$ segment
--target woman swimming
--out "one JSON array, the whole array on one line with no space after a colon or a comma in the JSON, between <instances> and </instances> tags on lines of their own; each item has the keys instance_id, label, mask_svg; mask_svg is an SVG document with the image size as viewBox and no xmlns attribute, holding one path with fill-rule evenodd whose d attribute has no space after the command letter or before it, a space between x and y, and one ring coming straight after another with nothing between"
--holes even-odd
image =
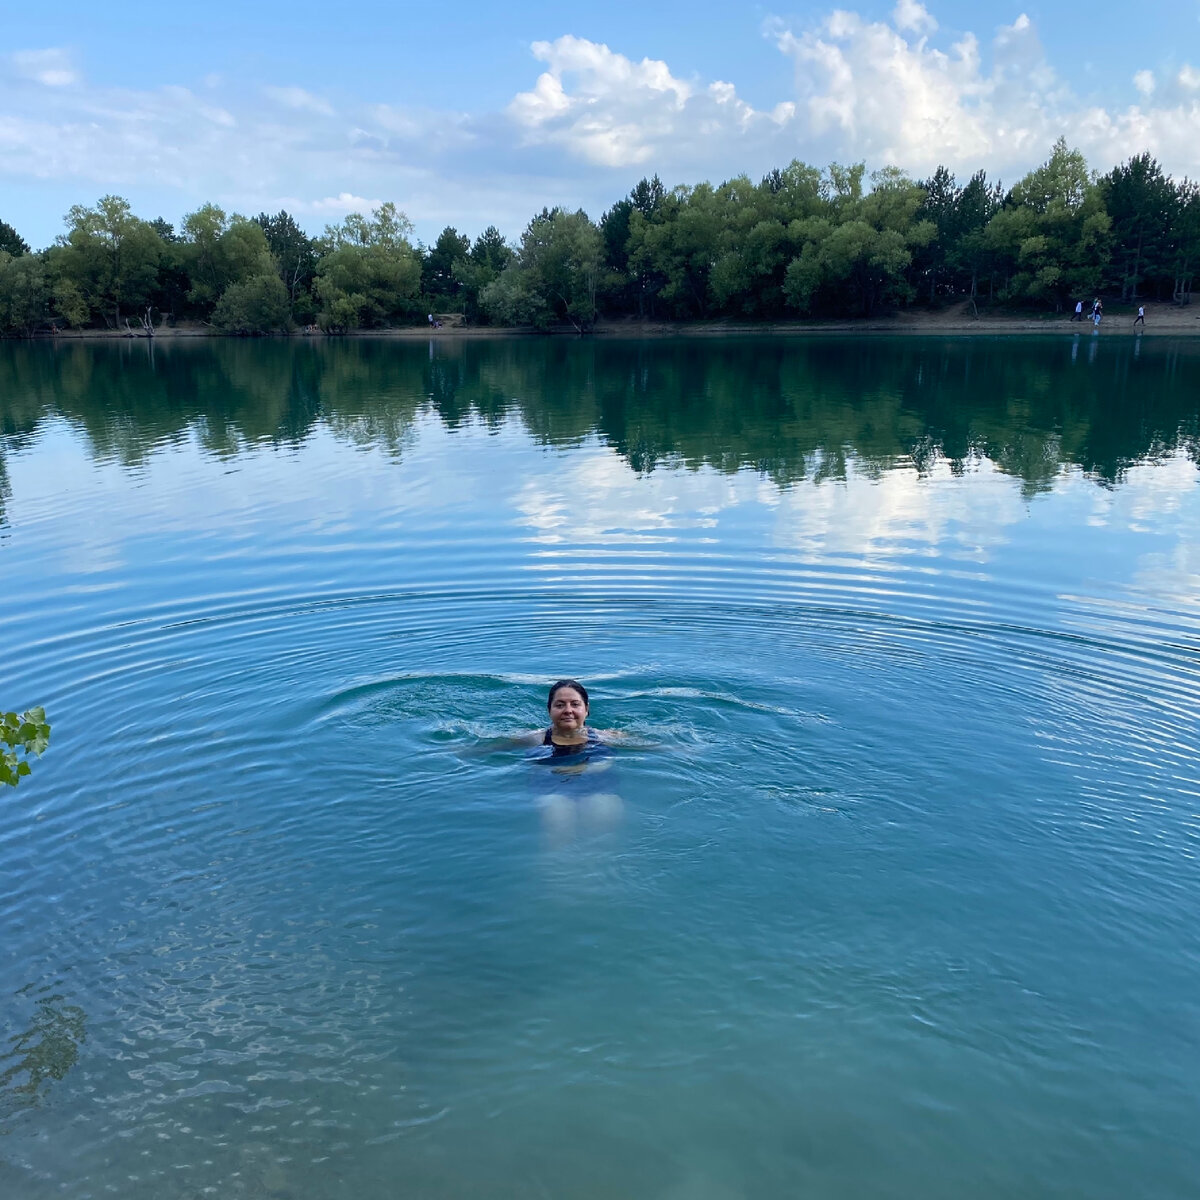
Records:
<instances>
[{"instance_id":1,"label":"woman swimming","mask_svg":"<svg viewBox=\"0 0 1200 1200\"><path fill-rule=\"evenodd\" d=\"M621 799L607 789L601 791L598 774L611 765L608 740L621 738L616 731L598 732L586 726L590 705L586 688L575 679L560 679L551 685L546 703L551 725L544 730L527 736L527 744L535 744L534 757L547 761L560 781L553 786L555 790L540 799L548 825L557 838L581 820L595 827L610 828L620 814ZM570 781L562 776L578 776Z\"/></svg>"},{"instance_id":2,"label":"woman swimming","mask_svg":"<svg viewBox=\"0 0 1200 1200\"><path fill-rule=\"evenodd\" d=\"M626 741L626 735L618 730L597 731L587 727L586 723L590 710L588 693L584 685L573 679L560 679L550 686L547 707L551 723L548 728L527 735L521 739L526 745L535 745L542 751L534 756L540 759L573 757L581 761L592 761L609 757L611 743Z\"/></svg>"}]
</instances>

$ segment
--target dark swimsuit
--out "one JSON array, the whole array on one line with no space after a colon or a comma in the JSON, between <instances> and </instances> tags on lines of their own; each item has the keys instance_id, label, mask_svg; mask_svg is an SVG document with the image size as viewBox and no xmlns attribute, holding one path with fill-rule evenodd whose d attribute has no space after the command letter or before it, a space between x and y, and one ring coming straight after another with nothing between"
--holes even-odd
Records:
<instances>
[{"instance_id":1,"label":"dark swimsuit","mask_svg":"<svg viewBox=\"0 0 1200 1200\"><path fill-rule=\"evenodd\" d=\"M587 742L572 744L558 744L553 741L552 730L547 729L540 745L530 755L537 760L565 766L570 765L564 760L573 760L577 763L583 763L609 757L612 752L595 731L590 729L586 730Z\"/></svg>"},{"instance_id":2,"label":"dark swimsuit","mask_svg":"<svg viewBox=\"0 0 1200 1200\"><path fill-rule=\"evenodd\" d=\"M550 757L585 755L591 756L594 751L600 748L606 748L595 731L590 729L586 729L587 743L562 744L554 743L552 735L552 729L548 728L545 733L542 745L551 748Z\"/></svg>"}]
</instances>

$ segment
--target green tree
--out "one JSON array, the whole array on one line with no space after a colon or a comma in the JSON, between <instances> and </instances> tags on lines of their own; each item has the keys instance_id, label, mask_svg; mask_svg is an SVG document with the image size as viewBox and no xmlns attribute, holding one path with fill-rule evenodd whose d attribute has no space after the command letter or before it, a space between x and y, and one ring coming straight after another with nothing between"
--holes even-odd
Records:
<instances>
[{"instance_id":1,"label":"green tree","mask_svg":"<svg viewBox=\"0 0 1200 1200\"><path fill-rule=\"evenodd\" d=\"M493 225L484 230L477 238L465 259L456 260L452 269L453 276L460 287L463 311L469 321L477 321L487 316L480 306L479 298L483 290L496 279L515 258L515 252L507 243L498 229Z\"/></svg>"},{"instance_id":2,"label":"green tree","mask_svg":"<svg viewBox=\"0 0 1200 1200\"><path fill-rule=\"evenodd\" d=\"M259 223L237 214L227 215L219 206L207 204L184 218L185 263L191 280L189 300L203 314L209 314L227 288L234 284L277 272L263 228Z\"/></svg>"},{"instance_id":3,"label":"green tree","mask_svg":"<svg viewBox=\"0 0 1200 1200\"><path fill-rule=\"evenodd\" d=\"M743 176L723 183L716 191L716 200L723 210L714 251L714 259L709 282L711 301L716 310L739 316L774 316L783 306L782 284L784 272L793 250L787 235L787 227L776 213L774 180L756 186Z\"/></svg>"},{"instance_id":4,"label":"green tree","mask_svg":"<svg viewBox=\"0 0 1200 1200\"><path fill-rule=\"evenodd\" d=\"M163 251L159 260L156 282L150 296L150 304L161 313L175 317L187 311L192 286L189 270L190 247L174 231L168 223L159 218L150 223L163 238ZM161 227L165 227L168 236L164 236Z\"/></svg>"},{"instance_id":5,"label":"green tree","mask_svg":"<svg viewBox=\"0 0 1200 1200\"><path fill-rule=\"evenodd\" d=\"M176 243L182 240L180 236L176 233L172 224L160 216L151 220L149 223L150 227L157 233L164 243Z\"/></svg>"},{"instance_id":6,"label":"green tree","mask_svg":"<svg viewBox=\"0 0 1200 1200\"><path fill-rule=\"evenodd\" d=\"M291 324L292 305L286 287L276 273L253 276L249 279L232 284L226 289L214 309L212 320L213 325L224 332L240 334L256 334L287 330Z\"/></svg>"},{"instance_id":7,"label":"green tree","mask_svg":"<svg viewBox=\"0 0 1200 1200\"><path fill-rule=\"evenodd\" d=\"M493 318L503 323L528 323L543 329L556 320L568 321L581 333L590 328L596 317L596 298L602 270L602 242L599 230L582 210L571 213L555 208L536 216L525 230L517 256L498 279L484 289L479 300Z\"/></svg>"},{"instance_id":8,"label":"green tree","mask_svg":"<svg viewBox=\"0 0 1200 1200\"><path fill-rule=\"evenodd\" d=\"M50 292L43 262L39 256L28 254L14 257L0 250L0 332L14 332L29 338L47 317Z\"/></svg>"},{"instance_id":9,"label":"green tree","mask_svg":"<svg viewBox=\"0 0 1200 1200\"><path fill-rule=\"evenodd\" d=\"M1194 277L1200 266L1200 185L1185 178L1177 187L1176 214L1172 238L1171 268L1173 277L1172 297L1176 304L1190 304Z\"/></svg>"},{"instance_id":10,"label":"green tree","mask_svg":"<svg viewBox=\"0 0 1200 1200\"><path fill-rule=\"evenodd\" d=\"M122 312L142 309L148 302L157 281L157 269L163 253L163 240L148 222L134 216L126 199L111 195L102 197L94 208L76 205L67 213L68 232L59 238L48 262L61 284L60 294L69 297L76 316L81 303L89 315L98 314L113 328L122 324Z\"/></svg>"},{"instance_id":11,"label":"green tree","mask_svg":"<svg viewBox=\"0 0 1200 1200\"><path fill-rule=\"evenodd\" d=\"M446 227L424 257L422 264L421 289L429 304L434 307L457 304L461 301L462 282L455 272L456 266L468 259L471 249L470 239L452 227Z\"/></svg>"},{"instance_id":12,"label":"green tree","mask_svg":"<svg viewBox=\"0 0 1200 1200\"><path fill-rule=\"evenodd\" d=\"M15 229L4 221L0 221L0 252L6 253L14 258L30 253L30 247L18 234Z\"/></svg>"},{"instance_id":13,"label":"green tree","mask_svg":"<svg viewBox=\"0 0 1200 1200\"><path fill-rule=\"evenodd\" d=\"M787 268L783 287L789 303L802 312L811 311L815 295L822 290L841 306L868 316L887 305L910 302L916 293L909 276L915 252L927 246L937 234L933 221L917 219L927 192L896 168L885 168L873 174L871 191L862 193L862 163L847 168L835 163L829 167L832 216L799 221L790 232L803 249Z\"/></svg>"},{"instance_id":14,"label":"green tree","mask_svg":"<svg viewBox=\"0 0 1200 1200\"><path fill-rule=\"evenodd\" d=\"M7 712L0 716L0 773L0 784L16 786L21 778L30 774L31 768L28 760L31 755L40 756L49 744L51 728L46 722L44 708L34 707L20 715L14 712Z\"/></svg>"},{"instance_id":15,"label":"green tree","mask_svg":"<svg viewBox=\"0 0 1200 1200\"><path fill-rule=\"evenodd\" d=\"M946 263L953 276L955 290L966 293L977 315L976 301L981 277L986 272L991 279L992 252L986 236L987 226L1001 207L1003 190L1000 184L989 185L984 171L978 171L956 195L953 215L946 234Z\"/></svg>"},{"instance_id":16,"label":"green tree","mask_svg":"<svg viewBox=\"0 0 1200 1200\"><path fill-rule=\"evenodd\" d=\"M1161 294L1171 283L1171 233L1178 214L1178 192L1170 178L1164 175L1158 162L1148 153L1143 153L1112 169L1099 183L1102 200L1112 223L1112 245L1106 282L1120 287L1122 300L1137 299L1141 285L1148 283Z\"/></svg>"},{"instance_id":17,"label":"green tree","mask_svg":"<svg viewBox=\"0 0 1200 1200\"><path fill-rule=\"evenodd\" d=\"M298 316L312 316L311 283L316 273L317 253L315 241L301 229L290 214L282 210L273 216L262 212L254 219L264 232L270 252L276 262L280 278L284 285L294 314ZM308 309L301 313L298 309Z\"/></svg>"},{"instance_id":18,"label":"green tree","mask_svg":"<svg viewBox=\"0 0 1200 1200\"><path fill-rule=\"evenodd\" d=\"M712 298L709 285L723 223L725 201L709 183L702 183L693 187L679 186L665 196L654 213L648 216L639 210L631 214L629 253L631 270L648 281L647 291L653 304L662 303L671 315L678 318L703 317L710 314Z\"/></svg>"},{"instance_id":19,"label":"green tree","mask_svg":"<svg viewBox=\"0 0 1200 1200\"><path fill-rule=\"evenodd\" d=\"M391 319L410 316L417 311L421 267L420 260L409 239L412 227L406 216L389 201L372 212L370 218L354 212L340 224L328 226L321 242L322 253L314 288L322 306L320 317L323 326L334 331L375 326Z\"/></svg>"},{"instance_id":20,"label":"green tree","mask_svg":"<svg viewBox=\"0 0 1200 1200\"><path fill-rule=\"evenodd\" d=\"M957 202L960 192L953 174L943 165L939 165L931 178L918 183L926 195L918 212L918 218L930 221L935 227L936 235L920 253L914 265L926 288L930 305L936 303L940 287L947 285L949 272L947 262L957 214Z\"/></svg>"},{"instance_id":21,"label":"green tree","mask_svg":"<svg viewBox=\"0 0 1200 1200\"><path fill-rule=\"evenodd\" d=\"M603 214L599 225L604 249L604 265L608 274L606 290L614 307L631 311L635 308L640 316L646 315L647 300L652 286L650 277L646 272L635 270L631 261L631 242L634 214L638 214L642 222L655 222L667 194L660 178L656 175L649 179L643 178L628 195Z\"/></svg>"},{"instance_id":22,"label":"green tree","mask_svg":"<svg viewBox=\"0 0 1200 1200\"><path fill-rule=\"evenodd\" d=\"M1061 137L1056 143L1048 160L1023 178L1006 197L1002 207L988 223L985 239L1004 280L1000 294L1002 299L1053 305L1060 312L1071 298L1093 293L1099 289L1107 253L1111 223L1099 188L1091 181L1083 154L1071 149Z\"/></svg>"}]
</instances>

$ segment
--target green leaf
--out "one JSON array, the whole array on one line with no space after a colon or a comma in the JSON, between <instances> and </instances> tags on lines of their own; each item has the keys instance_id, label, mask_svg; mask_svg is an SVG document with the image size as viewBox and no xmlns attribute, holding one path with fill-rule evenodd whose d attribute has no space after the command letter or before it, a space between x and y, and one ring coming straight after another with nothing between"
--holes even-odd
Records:
<instances>
[{"instance_id":1,"label":"green leaf","mask_svg":"<svg viewBox=\"0 0 1200 1200\"><path fill-rule=\"evenodd\" d=\"M50 734L50 725L45 722L45 711L40 705L30 709L20 717L14 712L4 712L0 717L0 744L9 748L0 754L0 784L16 786L20 778L31 774L30 763L24 759L18 761L18 750L23 750L26 756L33 755L40 756L48 745Z\"/></svg>"}]
</instances>

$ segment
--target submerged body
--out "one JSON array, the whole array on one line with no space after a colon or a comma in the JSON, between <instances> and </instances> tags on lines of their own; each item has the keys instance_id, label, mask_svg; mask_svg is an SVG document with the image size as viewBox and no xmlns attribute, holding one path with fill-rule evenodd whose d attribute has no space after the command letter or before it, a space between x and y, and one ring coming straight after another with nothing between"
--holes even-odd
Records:
<instances>
[{"instance_id":1,"label":"submerged body","mask_svg":"<svg viewBox=\"0 0 1200 1200\"><path fill-rule=\"evenodd\" d=\"M534 744L530 759L550 765L552 773L549 787L539 798L550 833L559 841L581 823L596 828L610 828L620 815L622 803L604 774L612 764L612 751L603 735L585 725L590 708L586 689L575 680L560 680L551 687L547 704L551 725L528 739Z\"/></svg>"}]
</instances>

